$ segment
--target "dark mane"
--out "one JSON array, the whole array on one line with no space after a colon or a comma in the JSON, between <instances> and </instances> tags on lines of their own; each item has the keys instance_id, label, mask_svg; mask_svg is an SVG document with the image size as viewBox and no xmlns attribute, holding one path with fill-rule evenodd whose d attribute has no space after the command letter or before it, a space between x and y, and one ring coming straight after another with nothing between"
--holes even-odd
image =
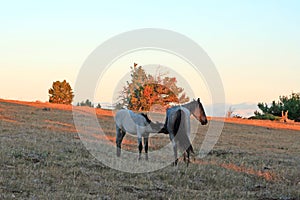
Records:
<instances>
[{"instance_id":1,"label":"dark mane","mask_svg":"<svg viewBox=\"0 0 300 200\"><path fill-rule=\"evenodd\" d=\"M151 123L151 121L148 117L147 114L143 113L140 113L140 115L141 115L146 119L147 123Z\"/></svg>"}]
</instances>

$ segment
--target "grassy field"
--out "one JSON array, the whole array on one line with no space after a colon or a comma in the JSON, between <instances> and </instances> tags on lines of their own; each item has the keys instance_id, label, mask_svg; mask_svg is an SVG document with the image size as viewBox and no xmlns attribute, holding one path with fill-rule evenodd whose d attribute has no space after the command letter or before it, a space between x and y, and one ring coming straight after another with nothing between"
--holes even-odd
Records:
<instances>
[{"instance_id":1,"label":"grassy field","mask_svg":"<svg viewBox=\"0 0 300 200\"><path fill-rule=\"evenodd\" d=\"M178 167L168 166L152 173L134 174L114 170L104 165L92 156L82 143L77 134L73 121L72 110L67 107L51 107L49 112L42 109L49 104L32 105L0 100L0 199L126 199L250 199L289 200L300 199L300 131L280 129L234 123L226 123L219 141L211 152L203 159L195 158L189 168L181 161ZM114 137L114 127L113 118L106 113L105 115L98 114L100 123L104 124L108 137L113 143ZM163 135L151 138L150 145L151 151L168 142L168 137ZM125 136L124 149L136 151L137 147L135 138ZM195 148L199 147L204 136L200 132L205 132L207 128L203 126L193 142Z\"/></svg>"}]
</instances>

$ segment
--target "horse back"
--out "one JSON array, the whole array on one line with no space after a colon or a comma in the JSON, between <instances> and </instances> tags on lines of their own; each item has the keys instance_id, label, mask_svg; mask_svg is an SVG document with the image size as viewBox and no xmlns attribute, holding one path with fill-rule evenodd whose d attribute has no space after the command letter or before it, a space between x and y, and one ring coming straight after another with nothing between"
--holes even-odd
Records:
<instances>
[{"instance_id":1,"label":"horse back","mask_svg":"<svg viewBox=\"0 0 300 200\"><path fill-rule=\"evenodd\" d=\"M116 113L115 118L116 125L123 130L130 133L135 134L137 133L137 129L145 129L148 124L147 120L146 120L145 116L132 112L134 111L128 110L123 109L121 110L120 110Z\"/></svg>"}]
</instances>

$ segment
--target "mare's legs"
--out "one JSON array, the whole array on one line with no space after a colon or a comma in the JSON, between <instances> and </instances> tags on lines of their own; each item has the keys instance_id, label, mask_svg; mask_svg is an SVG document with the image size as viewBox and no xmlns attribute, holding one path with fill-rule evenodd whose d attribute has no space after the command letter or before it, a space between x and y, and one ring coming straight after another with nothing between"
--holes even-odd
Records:
<instances>
[{"instance_id":1,"label":"mare's legs","mask_svg":"<svg viewBox=\"0 0 300 200\"><path fill-rule=\"evenodd\" d=\"M189 165L190 161L190 150L188 149L186 150L187 156L187 167Z\"/></svg>"},{"instance_id":2,"label":"mare's legs","mask_svg":"<svg viewBox=\"0 0 300 200\"><path fill-rule=\"evenodd\" d=\"M116 139L117 153L117 157L120 157L121 153L121 144L124 137L126 133L126 132L121 129L116 125Z\"/></svg>"},{"instance_id":3,"label":"mare's legs","mask_svg":"<svg viewBox=\"0 0 300 200\"><path fill-rule=\"evenodd\" d=\"M148 136L145 136L144 138L144 142L145 148L144 146L145 150L145 157L146 155L145 159L148 160Z\"/></svg>"},{"instance_id":4,"label":"mare's legs","mask_svg":"<svg viewBox=\"0 0 300 200\"><path fill-rule=\"evenodd\" d=\"M183 154L184 158L184 162L188 163L187 164L187 167L189 165L190 161L190 151L188 148Z\"/></svg>"}]
</instances>

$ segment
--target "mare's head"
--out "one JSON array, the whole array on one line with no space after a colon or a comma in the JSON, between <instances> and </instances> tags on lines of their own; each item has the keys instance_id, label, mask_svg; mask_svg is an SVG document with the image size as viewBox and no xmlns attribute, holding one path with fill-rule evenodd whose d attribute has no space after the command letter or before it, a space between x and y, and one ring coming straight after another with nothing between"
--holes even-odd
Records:
<instances>
[{"instance_id":1,"label":"mare's head","mask_svg":"<svg viewBox=\"0 0 300 200\"><path fill-rule=\"evenodd\" d=\"M198 99L193 101L192 103L194 108L192 112L192 113L197 120L201 122L200 123L203 125L206 125L208 123L207 119L202 103L201 104L199 97Z\"/></svg>"}]
</instances>

